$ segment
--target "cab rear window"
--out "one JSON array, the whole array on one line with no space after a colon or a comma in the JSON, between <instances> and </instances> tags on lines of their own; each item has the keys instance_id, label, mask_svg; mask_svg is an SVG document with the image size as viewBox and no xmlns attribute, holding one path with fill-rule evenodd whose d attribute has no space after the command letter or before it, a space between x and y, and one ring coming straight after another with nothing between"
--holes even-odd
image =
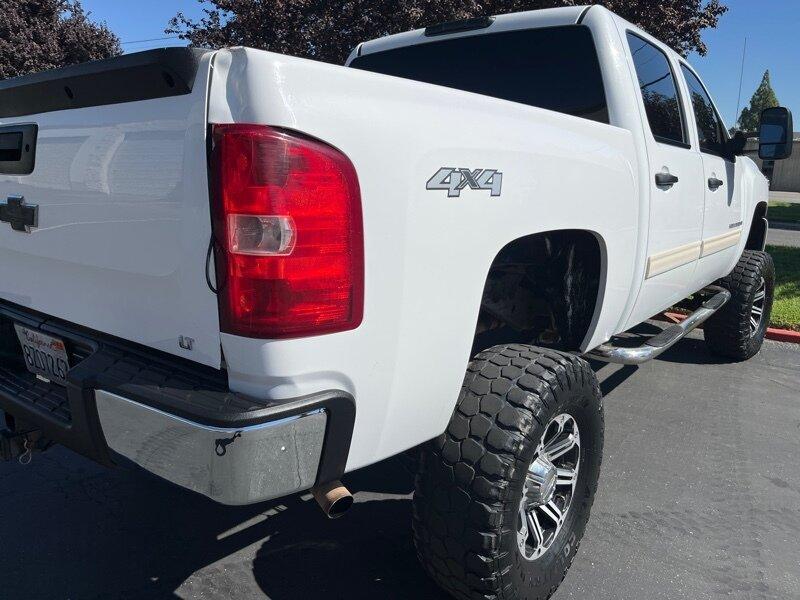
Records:
<instances>
[{"instance_id":1,"label":"cab rear window","mask_svg":"<svg viewBox=\"0 0 800 600\"><path fill-rule=\"evenodd\" d=\"M467 91L564 113L605 123L609 120L606 100L598 58L591 32L586 26L569 26L480 34L413 45L357 57L350 63L351 67Z\"/></svg>"}]
</instances>

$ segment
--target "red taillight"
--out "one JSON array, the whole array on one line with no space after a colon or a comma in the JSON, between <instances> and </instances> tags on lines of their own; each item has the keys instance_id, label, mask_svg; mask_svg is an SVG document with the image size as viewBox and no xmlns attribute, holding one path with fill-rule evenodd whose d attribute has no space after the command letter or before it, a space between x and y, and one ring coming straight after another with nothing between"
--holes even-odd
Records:
<instances>
[{"instance_id":1,"label":"red taillight","mask_svg":"<svg viewBox=\"0 0 800 600\"><path fill-rule=\"evenodd\" d=\"M348 157L328 145L292 132L259 125L228 124L213 126L211 154L214 234L221 329L225 332L249 337L272 338L298 337L353 329L361 323L363 309L363 237L360 194L356 173Z\"/></svg>"}]
</instances>

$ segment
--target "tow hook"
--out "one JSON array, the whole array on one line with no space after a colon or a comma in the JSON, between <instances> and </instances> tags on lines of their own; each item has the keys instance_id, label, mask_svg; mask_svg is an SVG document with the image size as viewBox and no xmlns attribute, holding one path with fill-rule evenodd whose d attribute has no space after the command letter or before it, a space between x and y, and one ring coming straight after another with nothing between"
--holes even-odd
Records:
<instances>
[{"instance_id":1,"label":"tow hook","mask_svg":"<svg viewBox=\"0 0 800 600\"><path fill-rule=\"evenodd\" d=\"M17 459L20 464L25 465L30 464L34 452L40 452L46 450L51 444L43 438L40 430L20 431L11 431L4 428L0 430L0 461L8 461Z\"/></svg>"}]
</instances>

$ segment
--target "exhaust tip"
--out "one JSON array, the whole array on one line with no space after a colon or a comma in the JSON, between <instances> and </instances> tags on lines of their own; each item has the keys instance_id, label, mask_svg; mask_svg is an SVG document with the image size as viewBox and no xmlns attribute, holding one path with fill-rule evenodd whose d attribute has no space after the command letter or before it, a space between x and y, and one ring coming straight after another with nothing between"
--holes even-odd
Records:
<instances>
[{"instance_id":1,"label":"exhaust tip","mask_svg":"<svg viewBox=\"0 0 800 600\"><path fill-rule=\"evenodd\" d=\"M352 495L349 490L338 480L312 488L312 494L322 510L328 518L333 519L341 517L352 505L354 500Z\"/></svg>"}]
</instances>

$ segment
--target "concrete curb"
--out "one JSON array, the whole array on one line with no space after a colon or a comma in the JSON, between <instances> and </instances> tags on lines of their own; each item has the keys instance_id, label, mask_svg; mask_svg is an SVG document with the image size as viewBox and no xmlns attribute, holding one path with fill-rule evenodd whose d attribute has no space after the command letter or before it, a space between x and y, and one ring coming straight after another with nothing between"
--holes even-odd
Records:
<instances>
[{"instance_id":1,"label":"concrete curb","mask_svg":"<svg viewBox=\"0 0 800 600\"><path fill-rule=\"evenodd\" d=\"M800 344L800 332L791 330L772 328L768 328L765 338L777 341Z\"/></svg>"},{"instance_id":2,"label":"concrete curb","mask_svg":"<svg viewBox=\"0 0 800 600\"><path fill-rule=\"evenodd\" d=\"M767 330L765 338L772 340L783 342L800 344L800 332L796 331L769 327ZM665 312L663 315L664 319L671 322L676 323L683 321L686 317L686 315L670 312Z\"/></svg>"}]
</instances>

